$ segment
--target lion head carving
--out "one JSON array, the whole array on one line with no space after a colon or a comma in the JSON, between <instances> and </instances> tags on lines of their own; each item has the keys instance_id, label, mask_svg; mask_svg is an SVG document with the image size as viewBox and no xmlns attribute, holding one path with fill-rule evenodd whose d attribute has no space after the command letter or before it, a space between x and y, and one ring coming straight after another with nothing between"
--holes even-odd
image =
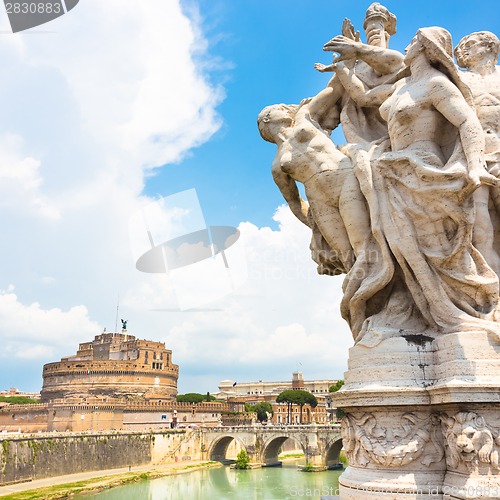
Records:
<instances>
[{"instance_id":1,"label":"lion head carving","mask_svg":"<svg viewBox=\"0 0 500 500\"><path fill-rule=\"evenodd\" d=\"M449 451L449 456L452 467L456 467L462 463L470 470L476 467L481 463L488 463L498 471L498 451L495 447L496 442L491 431L486 425L484 419L480 416L473 412L460 412L452 417L444 417L443 421L446 427L445 432L445 436Z\"/></svg>"}]
</instances>

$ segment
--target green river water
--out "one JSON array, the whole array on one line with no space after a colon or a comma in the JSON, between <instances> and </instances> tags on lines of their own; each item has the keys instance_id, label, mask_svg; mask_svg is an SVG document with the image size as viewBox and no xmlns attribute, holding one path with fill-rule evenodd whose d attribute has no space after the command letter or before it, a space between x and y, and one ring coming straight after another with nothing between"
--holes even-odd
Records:
<instances>
[{"instance_id":1,"label":"green river water","mask_svg":"<svg viewBox=\"0 0 500 500\"><path fill-rule=\"evenodd\" d=\"M102 492L98 494L72 497L76 500L214 500L278 500L311 499L319 500L323 496L338 494L338 478L342 471L328 471L311 473L298 471L296 462L285 462L282 467L264 468L240 471L225 467L197 471L150 480L114 488Z\"/></svg>"}]
</instances>

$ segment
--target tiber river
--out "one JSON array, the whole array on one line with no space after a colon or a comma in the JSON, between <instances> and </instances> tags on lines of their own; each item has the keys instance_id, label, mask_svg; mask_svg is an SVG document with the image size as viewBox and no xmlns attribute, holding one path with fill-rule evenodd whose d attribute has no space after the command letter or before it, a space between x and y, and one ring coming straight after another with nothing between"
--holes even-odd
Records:
<instances>
[{"instance_id":1,"label":"tiber river","mask_svg":"<svg viewBox=\"0 0 500 500\"><path fill-rule=\"evenodd\" d=\"M279 500L310 499L319 500L322 496L337 495L338 479L342 471L336 470L312 473L298 471L296 461L285 461L282 467L263 468L247 470L237 470L226 467L202 470L146 481L110 489L98 494L72 497L76 500L201 500Z\"/></svg>"}]
</instances>

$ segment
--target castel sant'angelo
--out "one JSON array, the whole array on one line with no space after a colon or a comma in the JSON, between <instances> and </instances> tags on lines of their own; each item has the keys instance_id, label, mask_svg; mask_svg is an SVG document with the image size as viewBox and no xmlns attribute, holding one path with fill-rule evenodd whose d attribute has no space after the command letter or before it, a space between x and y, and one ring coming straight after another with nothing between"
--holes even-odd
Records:
<instances>
[{"instance_id":1,"label":"castel sant'angelo","mask_svg":"<svg viewBox=\"0 0 500 500\"><path fill-rule=\"evenodd\" d=\"M0 408L0 432L92 431L109 429L130 430L163 429L193 425L213 426L219 424L225 415L231 415L241 410L242 405L216 401L202 402L195 405L176 401L179 366L172 362L172 351L166 348L165 343L139 339L127 332L125 320L122 331L111 333L105 331L95 337L92 341L80 343L75 355L63 357L60 361L45 364L43 368L43 387L41 393L42 402L38 404L18 405L9 404Z\"/></svg>"},{"instance_id":2,"label":"castel sant'angelo","mask_svg":"<svg viewBox=\"0 0 500 500\"><path fill-rule=\"evenodd\" d=\"M173 401L177 395L178 365L172 363L172 351L165 348L164 343L138 339L123 329L121 333L105 333L95 336L94 341L81 343L76 355L62 358L59 362L47 363L43 368L43 388L41 392L42 401L47 402L59 399L97 397L105 397L124 398L128 400Z\"/></svg>"}]
</instances>

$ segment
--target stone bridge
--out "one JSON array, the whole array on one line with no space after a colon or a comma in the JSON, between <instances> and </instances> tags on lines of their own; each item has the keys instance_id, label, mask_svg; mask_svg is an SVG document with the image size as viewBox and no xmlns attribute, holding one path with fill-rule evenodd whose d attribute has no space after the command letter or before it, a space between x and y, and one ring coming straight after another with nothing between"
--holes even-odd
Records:
<instances>
[{"instance_id":1,"label":"stone bridge","mask_svg":"<svg viewBox=\"0 0 500 500\"><path fill-rule=\"evenodd\" d=\"M282 465L278 457L282 444L288 439L294 440L304 452L306 463L311 465L317 470L323 470L329 468L335 468L340 465L339 456L342 446L340 431L340 425L311 425L263 426L209 427L200 429L203 460L227 462L226 451L234 439L247 452L252 464L264 466L273 466Z\"/></svg>"}]
</instances>

